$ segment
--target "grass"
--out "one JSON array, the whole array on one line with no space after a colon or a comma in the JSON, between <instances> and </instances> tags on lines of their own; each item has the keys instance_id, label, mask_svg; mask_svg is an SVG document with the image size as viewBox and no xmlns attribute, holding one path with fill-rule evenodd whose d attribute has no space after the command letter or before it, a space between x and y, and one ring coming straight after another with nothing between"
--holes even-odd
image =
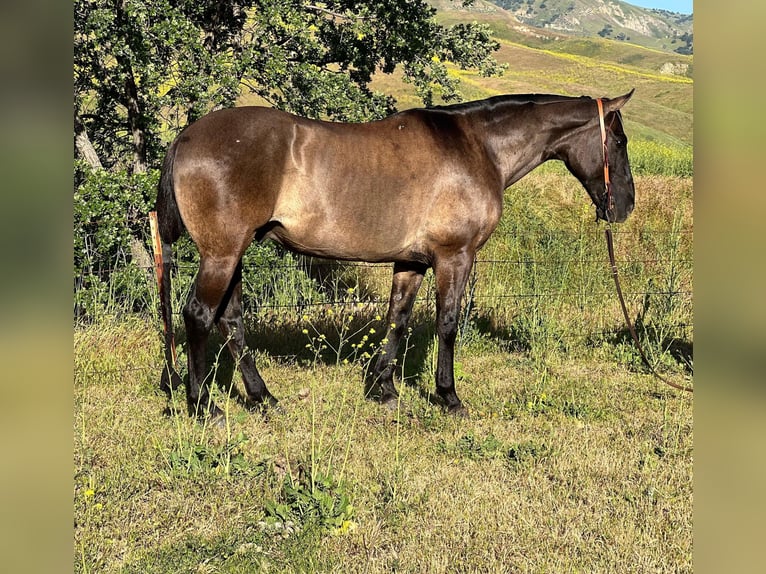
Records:
<instances>
[{"instance_id":1,"label":"grass","mask_svg":"<svg viewBox=\"0 0 766 574\"><path fill-rule=\"evenodd\" d=\"M393 412L363 399L362 372L368 349L374 349L382 307L363 302L388 293L388 271L353 267L333 276L336 288L347 295L350 305L309 307L298 313L250 313L251 338L261 371L286 411L267 420L246 412L236 398L243 386L226 354L217 361L217 399L229 415L226 429L210 428L187 417L183 393L169 401L156 390L162 353L157 320L129 314L76 328L74 338L74 555L76 572L646 572L692 572L692 398L669 389L645 374L624 334L606 267L604 249L584 191L555 165L536 171L508 191L502 224L480 256L520 261L512 265L478 264L470 312L463 318L456 370L458 391L471 412L468 418L451 418L430 402L435 358L431 304L418 304L403 360L400 410ZM629 296L629 307L640 316L639 329L665 375L681 383L690 377L692 330L675 331L673 324L691 322L691 266L691 179L672 176L637 175L637 211L617 231L618 256L626 292L670 292L677 296ZM433 297L429 273L420 298Z\"/></svg>"},{"instance_id":2,"label":"grass","mask_svg":"<svg viewBox=\"0 0 766 574\"><path fill-rule=\"evenodd\" d=\"M360 368L319 364L303 367L268 360L262 370L288 411L266 423L230 401L228 430L203 429L184 415L162 416L166 401L153 390L160 344L149 325L137 323L95 326L75 334L75 559L77 572L245 572L263 570L285 572L616 571L691 571L691 401L610 362L548 358L543 379L535 362L523 353L472 352L458 387L473 413L469 419L448 418L420 395L431 386L428 379L403 389L402 412L392 413L362 398ZM135 346L104 365L101 358L113 355L115 338L130 340ZM325 508L309 478L315 469L329 492ZM294 525L276 529L274 517ZM194 453L196 464L186 464L188 452Z\"/></svg>"}]
</instances>

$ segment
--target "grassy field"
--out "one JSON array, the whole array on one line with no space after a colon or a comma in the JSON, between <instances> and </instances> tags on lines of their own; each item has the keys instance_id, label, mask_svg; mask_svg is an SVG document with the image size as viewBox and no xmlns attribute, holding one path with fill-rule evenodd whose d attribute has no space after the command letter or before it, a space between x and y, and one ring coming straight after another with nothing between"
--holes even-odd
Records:
<instances>
[{"instance_id":1,"label":"grassy field","mask_svg":"<svg viewBox=\"0 0 766 574\"><path fill-rule=\"evenodd\" d=\"M458 350L457 389L470 411L469 418L450 418L432 403L434 359L432 305L419 304L402 362L401 408L394 413L364 399L361 380L366 351L373 351L381 306L318 307L290 314L252 316L251 343L263 374L286 411L267 420L245 412L237 398L243 389L228 355L216 355L218 398L229 414L226 430L209 428L187 417L183 395L169 401L156 390L162 350L157 319L130 315L76 328L74 339L74 555L76 572L692 572L692 397L667 388L646 374L625 336L604 260L603 241L583 189L555 166L535 172L507 191L504 220L481 254L483 259L525 257L532 263L506 266L478 265ZM685 177L637 175L637 212L617 230L617 248L627 292L648 292L662 283L679 296L670 300L629 295L631 310L640 309L642 335L664 374L686 384L692 373L691 295L691 268L677 266L691 257L691 180ZM370 295L386 290L388 280L374 272L365 283ZM508 298L510 294L559 293L560 297ZM428 282L420 295L428 300Z\"/></svg>"},{"instance_id":2,"label":"grassy field","mask_svg":"<svg viewBox=\"0 0 766 574\"><path fill-rule=\"evenodd\" d=\"M169 400L157 390L162 353L158 317L123 312L118 301L87 325L76 325L74 335L74 572L230 572L589 572L692 572L693 428L691 396L668 388L647 375L624 327L607 266L602 229L584 190L560 164L546 164L507 190L502 222L479 256L465 299L456 362L457 390L470 412L467 418L448 417L431 401L435 360L432 274L426 276L400 363L401 406L395 413L363 398L362 371L379 338L389 286L389 267L347 267L303 275L295 258L248 256L262 265L244 276L249 299L264 291L275 308L247 307L248 342L270 387L286 411L266 419L243 410L241 380L227 353L210 350L217 380L216 399L228 411L226 429L209 428L188 418L182 393ZM689 77L660 74L669 57L691 67L691 58L598 39L566 38L554 42L517 31L496 11L441 11L441 21L477 20L490 24L501 44L497 60L511 64L502 78L484 78L458 69L465 100L505 93L543 92L613 96L637 88L624 113L637 196L635 213L615 230L618 263L628 303L647 351L664 376L685 385L693 378L693 283L692 82ZM400 109L420 105L396 75L375 77L374 89L397 94ZM194 270L181 268L175 281L177 313ZM179 329L180 359L184 363L183 335ZM239 104L260 102L244 95Z\"/></svg>"}]
</instances>

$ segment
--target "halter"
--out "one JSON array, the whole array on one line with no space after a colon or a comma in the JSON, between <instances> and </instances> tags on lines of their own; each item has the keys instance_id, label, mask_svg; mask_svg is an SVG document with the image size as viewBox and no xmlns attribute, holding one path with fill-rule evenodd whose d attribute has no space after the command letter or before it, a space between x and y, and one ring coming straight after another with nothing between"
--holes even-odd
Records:
<instances>
[{"instance_id":1,"label":"halter","mask_svg":"<svg viewBox=\"0 0 766 574\"><path fill-rule=\"evenodd\" d=\"M614 209L613 199L611 191L611 183L609 173L608 151L607 142L607 133L605 125L605 120L603 108L603 99L599 97L596 101L598 109L602 144L604 178L606 194L605 216L608 223L609 221L609 211L613 211Z\"/></svg>"}]
</instances>

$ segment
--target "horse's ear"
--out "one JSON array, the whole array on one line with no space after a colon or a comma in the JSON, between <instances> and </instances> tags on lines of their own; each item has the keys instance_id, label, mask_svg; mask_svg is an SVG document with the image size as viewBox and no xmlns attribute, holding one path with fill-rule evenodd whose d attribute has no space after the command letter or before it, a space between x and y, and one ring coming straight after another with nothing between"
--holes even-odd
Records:
<instances>
[{"instance_id":1,"label":"horse's ear","mask_svg":"<svg viewBox=\"0 0 766 574\"><path fill-rule=\"evenodd\" d=\"M606 112L612 112L616 111L620 109L629 101L635 91L635 87L627 93L621 96L611 99L605 100L604 105Z\"/></svg>"}]
</instances>

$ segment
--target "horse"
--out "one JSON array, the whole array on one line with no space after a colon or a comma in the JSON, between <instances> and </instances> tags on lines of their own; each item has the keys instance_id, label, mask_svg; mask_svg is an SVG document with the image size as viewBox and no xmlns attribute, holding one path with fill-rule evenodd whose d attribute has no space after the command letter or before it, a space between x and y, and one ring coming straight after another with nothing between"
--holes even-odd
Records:
<instances>
[{"instance_id":1,"label":"horse","mask_svg":"<svg viewBox=\"0 0 766 574\"><path fill-rule=\"evenodd\" d=\"M454 383L454 350L462 295L476 254L497 227L502 212L504 190L543 162L560 159L585 189L595 207L596 219L622 223L634 208L635 190L627 154L627 142L620 111L633 94L633 90L619 97L598 99L548 94L503 95L465 103L401 111L378 121L346 123L309 119L267 107L249 106L213 111L185 128L168 148L161 172L156 207L164 260L161 283L161 307L165 323L164 365L160 383L166 392L184 383L174 367L170 293L171 246L186 230L200 253L199 268L183 311L188 347L187 403L190 415L222 420L223 413L209 396L210 373L206 364L206 350L211 327L217 326L242 374L248 410L265 411L277 406L246 347L242 308L242 255L252 241L274 240L295 253L334 260L393 263L393 278L384 336L372 369L371 396L386 406L396 405L398 394L394 383L395 357L427 268L433 269L436 289L436 331L438 338L436 398L448 413L466 413Z\"/></svg>"}]
</instances>

